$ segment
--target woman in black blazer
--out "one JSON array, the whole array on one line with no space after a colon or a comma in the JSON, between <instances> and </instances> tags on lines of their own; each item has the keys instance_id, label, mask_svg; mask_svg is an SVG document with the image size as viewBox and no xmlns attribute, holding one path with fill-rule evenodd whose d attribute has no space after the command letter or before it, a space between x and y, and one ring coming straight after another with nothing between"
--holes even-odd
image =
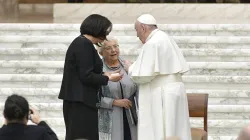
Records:
<instances>
[{"instance_id":1,"label":"woman in black blazer","mask_svg":"<svg viewBox=\"0 0 250 140\"><path fill-rule=\"evenodd\" d=\"M108 81L118 81L122 79L122 74L103 73L103 64L93 44L97 44L101 43L105 40L107 35L111 32L112 28L112 24L106 17L96 14L88 16L81 25L80 29L81 35L75 38L69 47L66 54L63 77L59 98L63 100L63 109L64 119L66 127L66 140L84 139L91 140L99 140L98 129L98 113L99 101L98 94L102 85L107 85Z\"/></svg>"}]
</instances>

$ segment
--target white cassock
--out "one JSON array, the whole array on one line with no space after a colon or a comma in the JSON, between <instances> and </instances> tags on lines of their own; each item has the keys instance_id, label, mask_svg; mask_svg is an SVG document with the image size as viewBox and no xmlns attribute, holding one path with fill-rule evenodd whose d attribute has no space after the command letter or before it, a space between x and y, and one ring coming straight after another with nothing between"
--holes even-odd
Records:
<instances>
[{"instance_id":1,"label":"white cassock","mask_svg":"<svg viewBox=\"0 0 250 140\"><path fill-rule=\"evenodd\" d=\"M191 140L191 131L189 119L189 115L187 97L185 92L185 88L181 77L182 73L187 72L189 68L185 60L181 51L173 39L169 37L166 33L158 29L157 29L152 32L151 33L142 47L142 50L137 59L129 68L129 73L132 79L136 82L140 84L139 93L139 111L138 134L138 140L164 140L170 136L176 136L183 140Z\"/></svg>"}]
</instances>

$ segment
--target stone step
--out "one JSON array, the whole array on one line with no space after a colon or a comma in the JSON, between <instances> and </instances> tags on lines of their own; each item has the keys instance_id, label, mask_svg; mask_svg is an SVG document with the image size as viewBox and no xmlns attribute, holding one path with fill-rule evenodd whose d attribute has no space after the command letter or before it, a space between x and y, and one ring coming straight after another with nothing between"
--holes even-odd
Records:
<instances>
[{"instance_id":1,"label":"stone step","mask_svg":"<svg viewBox=\"0 0 250 140\"><path fill-rule=\"evenodd\" d=\"M158 28L165 32L169 35L174 36L197 36L210 36L208 35L215 36L245 36L243 35L249 36L250 34L248 31L215 31L211 30L207 31L198 31L192 30L188 31L174 30L168 30L160 28ZM0 36L9 35L16 35L29 36L40 35L42 36L47 35L51 36L55 35L66 36L78 36L80 35L80 31L76 30L66 31L57 31L59 30L51 31L47 30L39 31L4 31L0 30ZM121 31L117 30L114 30L108 35L113 36L134 36L136 35L136 31L134 30Z\"/></svg>"},{"instance_id":2,"label":"stone step","mask_svg":"<svg viewBox=\"0 0 250 140\"><path fill-rule=\"evenodd\" d=\"M191 69L190 71L185 74L186 75L207 75L222 76L230 75L235 76L250 76L250 74L249 70L242 70L240 69L236 70L220 69ZM25 71L26 70L21 70L21 73ZM5 74L7 72L6 70ZM10 70L9 72L11 72Z\"/></svg>"},{"instance_id":3,"label":"stone step","mask_svg":"<svg viewBox=\"0 0 250 140\"><path fill-rule=\"evenodd\" d=\"M184 56L188 57L189 56L220 56L233 57L237 56L244 57L250 57L250 49L181 49L184 55ZM65 56L67 49L65 48L20 48L0 48L0 55L39 55L43 56L50 55L61 55ZM136 56L140 54L141 49L129 47L130 48L121 47L120 50L120 54L124 56L130 55L134 55Z\"/></svg>"},{"instance_id":4,"label":"stone step","mask_svg":"<svg viewBox=\"0 0 250 140\"><path fill-rule=\"evenodd\" d=\"M246 98L250 97L250 91L248 90L237 90L221 89L216 89L218 90L214 89L188 89L187 88L186 93L205 93L209 94L209 98ZM7 90L8 92L8 88L6 88Z\"/></svg>"},{"instance_id":5,"label":"stone step","mask_svg":"<svg viewBox=\"0 0 250 140\"><path fill-rule=\"evenodd\" d=\"M215 128L232 128L230 127L234 126L234 128L238 128L240 132L241 128L242 128L247 125L250 124L250 121L248 120L208 120L208 126L210 129ZM42 120L46 121L51 126L55 127L54 130L57 126L58 129L60 125L61 126L61 130L64 129L64 125L65 126L63 117L55 118L49 118L45 117L47 118L42 118ZM190 121L191 127L197 128L201 128L203 127L203 123L202 118L200 119L190 118ZM1 116L1 124L5 123L2 121L4 120Z\"/></svg>"},{"instance_id":6,"label":"stone step","mask_svg":"<svg viewBox=\"0 0 250 140\"><path fill-rule=\"evenodd\" d=\"M244 113L236 113L232 112L231 114L231 112L227 113L218 113L208 112L208 120L249 120L250 116L250 112ZM39 110L39 113L42 118L48 117L53 118L63 118L63 111L61 110ZM30 102L31 105L34 103ZM202 122L202 118L200 118L201 120ZM1 110L0 110L1 112L3 111Z\"/></svg>"},{"instance_id":7,"label":"stone step","mask_svg":"<svg viewBox=\"0 0 250 140\"><path fill-rule=\"evenodd\" d=\"M208 119L211 120L228 120L226 119L231 120L245 120L245 119L249 120L250 116L250 112L244 113L236 113L232 112L231 114L231 112L227 113L218 113L208 112ZM45 117L49 117L54 118L63 117L63 113L62 110L43 110L45 111L40 110L39 112L41 117L43 118ZM29 103L32 104L32 102ZM2 110L1 111L2 113Z\"/></svg>"},{"instance_id":8,"label":"stone step","mask_svg":"<svg viewBox=\"0 0 250 140\"><path fill-rule=\"evenodd\" d=\"M208 136L208 140L236 140L237 139L237 135L233 136Z\"/></svg>"},{"instance_id":9,"label":"stone step","mask_svg":"<svg viewBox=\"0 0 250 140\"><path fill-rule=\"evenodd\" d=\"M211 31L209 30L218 31L233 31L231 32L238 31L250 31L250 25L248 24L158 24L157 26L162 29L166 30L181 31ZM59 31L78 31L80 26L80 24L56 24L58 23L50 24L24 24L20 23L10 24L1 23L0 26L0 30L3 31L52 31L56 30ZM112 30L115 31L134 31L134 24L113 24L113 26Z\"/></svg>"},{"instance_id":10,"label":"stone step","mask_svg":"<svg viewBox=\"0 0 250 140\"><path fill-rule=\"evenodd\" d=\"M245 120L245 119L249 120L250 118L250 113L244 112L243 113L239 112L226 112L228 113L224 112L220 113L208 112L208 119L212 119L223 120L228 120L226 119L231 120Z\"/></svg>"},{"instance_id":11,"label":"stone step","mask_svg":"<svg viewBox=\"0 0 250 140\"><path fill-rule=\"evenodd\" d=\"M245 98L235 98L237 97L231 98L214 98L210 97L208 101L208 104L211 105L250 105L250 96L249 98L243 97ZM58 96L59 92L55 95L35 95L25 96L21 94L23 96L31 103L42 103L40 102L49 103L61 103L62 101L58 99ZM0 102L5 102L7 96L0 95ZM18 94L20 94L20 92L15 92Z\"/></svg>"},{"instance_id":12,"label":"stone step","mask_svg":"<svg viewBox=\"0 0 250 140\"><path fill-rule=\"evenodd\" d=\"M22 96L26 98L29 102L30 103L62 103L62 100L60 100L59 101L58 96L59 93L56 94L58 95L38 95L26 96L22 95ZM0 95L0 102L5 102L5 101L7 97L7 96ZM18 92L16 93L21 95L20 93Z\"/></svg>"},{"instance_id":13,"label":"stone step","mask_svg":"<svg viewBox=\"0 0 250 140\"><path fill-rule=\"evenodd\" d=\"M250 62L250 57L239 56L233 57L235 56L189 56L187 57L187 56L185 57L186 61L193 62ZM128 60L133 61L137 59L137 57L135 56L122 56ZM42 59L42 60L46 60L49 58L47 57L43 58ZM30 60L30 58L26 58L26 60ZM59 61L62 58L58 58ZM37 59L36 56L35 58Z\"/></svg>"},{"instance_id":14,"label":"stone step","mask_svg":"<svg viewBox=\"0 0 250 140\"><path fill-rule=\"evenodd\" d=\"M250 31L250 25L248 24L158 24L157 26L162 29L166 30L181 31L211 31L209 30L218 31ZM58 23L50 24L27 24L19 23L9 24L1 23L0 26L0 30L3 31L55 31L53 30L62 31L78 31L80 26L80 24L56 24ZM112 30L115 31L134 31L134 24L113 24L113 26Z\"/></svg>"},{"instance_id":15,"label":"stone step","mask_svg":"<svg viewBox=\"0 0 250 140\"><path fill-rule=\"evenodd\" d=\"M249 32L250 28L248 24L194 24L159 24L158 26L161 30L165 31L171 35L198 35L202 36L207 35L230 36L234 36L249 35ZM22 35L26 36L29 35L58 35L62 36L73 35L79 35L80 24L0 24L0 35ZM111 34L118 35L136 35L135 29L133 24L114 24L113 27Z\"/></svg>"},{"instance_id":16,"label":"stone step","mask_svg":"<svg viewBox=\"0 0 250 140\"><path fill-rule=\"evenodd\" d=\"M208 105L208 112L215 113L250 113L250 105ZM62 103L46 103L43 102L39 103L30 103L30 106L36 108L37 110L48 111L58 111L62 110ZM3 110L3 103L1 104L0 102L0 110Z\"/></svg>"},{"instance_id":17,"label":"stone step","mask_svg":"<svg viewBox=\"0 0 250 140\"><path fill-rule=\"evenodd\" d=\"M0 68L63 68L64 65L64 61L34 61L16 60L8 61L4 60L0 60ZM249 70L250 68L250 62L188 62L189 65L191 69L214 69L239 70L237 69L245 70Z\"/></svg>"},{"instance_id":18,"label":"stone step","mask_svg":"<svg viewBox=\"0 0 250 140\"><path fill-rule=\"evenodd\" d=\"M248 105L208 105L208 112L220 113L225 112L223 113L228 113L232 112L237 113L235 112L239 113L248 112L250 111L250 106Z\"/></svg>"},{"instance_id":19,"label":"stone step","mask_svg":"<svg viewBox=\"0 0 250 140\"><path fill-rule=\"evenodd\" d=\"M193 56L189 55L191 56L185 56L186 61L193 62L250 62L250 57L240 56ZM61 55L18 55L20 56L14 55L0 55L0 60L7 60L9 61L14 60L18 60L43 61L63 61L65 60L65 56ZM135 55L119 55L122 57L126 60L135 61L137 58L137 56Z\"/></svg>"},{"instance_id":20,"label":"stone step","mask_svg":"<svg viewBox=\"0 0 250 140\"><path fill-rule=\"evenodd\" d=\"M182 49L182 51L188 62L189 61L227 61L250 61L250 49ZM66 48L27 48L0 48L0 59L7 60L64 60L65 58L65 54L67 50ZM140 49L129 47L130 48L125 48L121 47L120 52L121 56L127 59L131 60L135 60L137 57L140 51Z\"/></svg>"},{"instance_id":21,"label":"stone step","mask_svg":"<svg viewBox=\"0 0 250 140\"><path fill-rule=\"evenodd\" d=\"M250 74L249 70L244 70L238 69L240 70L228 69L205 69L199 68L201 69L192 69L184 75L206 75L223 76L231 75L234 76L250 76ZM63 72L63 68L9 68L1 67L0 65L0 73L3 74L62 74Z\"/></svg>"},{"instance_id":22,"label":"stone step","mask_svg":"<svg viewBox=\"0 0 250 140\"><path fill-rule=\"evenodd\" d=\"M230 44L250 44L250 37L246 36L172 36L172 37L177 43L182 44ZM77 37L75 36L0 36L0 42L9 43L57 43L70 43ZM120 44L141 44L140 40L135 36L115 36Z\"/></svg>"},{"instance_id":23,"label":"stone step","mask_svg":"<svg viewBox=\"0 0 250 140\"><path fill-rule=\"evenodd\" d=\"M240 44L234 43L236 44L228 43L212 43L208 42L206 43L201 44L199 43L189 43L183 44L181 43L177 43L179 47L179 48L188 49L249 49L250 47L250 45L248 44L242 44L238 43Z\"/></svg>"},{"instance_id":24,"label":"stone step","mask_svg":"<svg viewBox=\"0 0 250 140\"><path fill-rule=\"evenodd\" d=\"M177 42L177 43L180 48L187 49L250 49L250 44L245 43L247 44L227 43L194 43L187 43ZM2 48L45 48L52 48L67 49L71 42L64 43L60 42L54 43L55 42L50 43L44 42L0 42L1 49ZM130 45L132 44L126 44L126 42L119 42L119 46L122 48L133 49L141 47L141 43L139 42L136 44Z\"/></svg>"},{"instance_id":25,"label":"stone step","mask_svg":"<svg viewBox=\"0 0 250 140\"><path fill-rule=\"evenodd\" d=\"M249 105L250 103L250 99L249 95L248 95L250 91L246 90L205 90L207 89L201 90L197 90L187 89L187 93L208 93L209 95L209 105ZM1 88L0 91L0 102L4 102L7 96L12 94L15 93L19 94L25 97L30 101L28 102L34 103L38 102L39 103L44 102L49 103L60 102L62 101L58 100L59 88L47 89L49 88Z\"/></svg>"},{"instance_id":26,"label":"stone step","mask_svg":"<svg viewBox=\"0 0 250 140\"><path fill-rule=\"evenodd\" d=\"M186 61L193 62L250 62L250 57L240 56L185 56ZM0 55L0 60L5 60L9 61L14 60L18 60L43 61L63 61L65 60L65 56L61 55L18 55L20 56L14 55ZM135 55L119 55L126 60L135 61L137 58L137 56Z\"/></svg>"},{"instance_id":27,"label":"stone step","mask_svg":"<svg viewBox=\"0 0 250 140\"><path fill-rule=\"evenodd\" d=\"M0 95L3 96L8 96L12 94L13 93L17 93L24 96L56 96L59 94L60 88L0 88ZM189 93L205 93L209 94L209 98L246 98L250 98L250 91L248 90L239 90L235 89L235 90L222 89L218 90L204 89L187 89L186 92Z\"/></svg>"},{"instance_id":28,"label":"stone step","mask_svg":"<svg viewBox=\"0 0 250 140\"><path fill-rule=\"evenodd\" d=\"M250 105L250 98L238 98L235 97L231 98L209 98L208 103L208 104L213 105Z\"/></svg>"},{"instance_id":29,"label":"stone step","mask_svg":"<svg viewBox=\"0 0 250 140\"><path fill-rule=\"evenodd\" d=\"M250 82L250 76L222 76L204 75L183 75L183 81L187 83L221 83L242 84L249 84ZM0 74L0 81L5 82L11 81L12 82L61 82L62 78L62 75L60 74Z\"/></svg>"},{"instance_id":30,"label":"stone step","mask_svg":"<svg viewBox=\"0 0 250 140\"><path fill-rule=\"evenodd\" d=\"M225 136L235 136L239 135L240 132L242 128L208 128L208 135L211 137L224 135Z\"/></svg>"},{"instance_id":31,"label":"stone step","mask_svg":"<svg viewBox=\"0 0 250 140\"><path fill-rule=\"evenodd\" d=\"M0 73L3 74L62 74L63 72L63 68L1 68L0 66ZM244 71L233 71L230 70L225 72L225 73L234 73L240 75L244 75L248 74L248 70ZM200 73L198 72L192 72L195 73ZM224 73L224 72L220 72L223 73ZM215 73L217 73L216 71ZM218 73L220 73L219 71Z\"/></svg>"},{"instance_id":32,"label":"stone step","mask_svg":"<svg viewBox=\"0 0 250 140\"><path fill-rule=\"evenodd\" d=\"M22 92L22 89L19 89L19 91L14 91L10 93L6 93L2 90L0 90L0 94L1 94L0 98L0 102L3 103L4 103L8 96L14 93L21 95L27 99L31 105L31 106L39 109L40 111L40 115L43 117L62 117L62 100L58 99L59 89L51 92L47 92L43 94L38 94L40 93L36 91L31 94L32 91L31 90L24 92L24 89ZM208 119L214 119L221 120L226 119L233 120L250 119L250 112L222 112L212 112L208 110ZM211 96L209 98L209 103L210 109L212 106L216 106L219 107L219 104L211 104L211 101L218 99ZM50 106L47 108L46 107L46 104L55 104L55 102L58 107L51 109ZM41 110L39 107L39 103L41 107L42 106L45 106ZM236 103L234 103L231 104L236 105L240 105ZM228 106L233 108L233 106L232 105ZM225 104L221 104L221 105L226 106ZM249 107L249 103L245 105L248 105ZM249 100L249 96L247 99Z\"/></svg>"},{"instance_id":33,"label":"stone step","mask_svg":"<svg viewBox=\"0 0 250 140\"><path fill-rule=\"evenodd\" d=\"M216 128L223 129L232 128L237 129L237 127L239 131L245 126L250 124L250 121L246 119L236 120L229 120L229 119L227 120L223 119L219 120L213 119L208 119L208 128L211 129ZM204 124L203 123L203 118L190 118L191 127L198 128L202 128ZM211 133L214 134L216 133Z\"/></svg>"},{"instance_id":34,"label":"stone step","mask_svg":"<svg viewBox=\"0 0 250 140\"><path fill-rule=\"evenodd\" d=\"M6 99L6 97L14 93L19 94L27 98L27 99L30 103L34 103L38 102L39 103L43 102L48 103L55 103L60 102L62 101L58 99L58 96L60 89L58 88L51 89L43 88L38 89L34 88L0 88L0 102L4 102ZM187 93L208 93L209 95L209 99L208 104L211 105L250 105L250 99L249 95L248 95L250 91L246 90L240 91L242 90L228 90L230 91L224 90L205 90L207 89L201 90L193 90L187 89ZM231 93L232 94L235 93L235 95L231 96L230 95ZM225 95L227 92L229 95ZM222 95L220 94L223 93Z\"/></svg>"},{"instance_id":35,"label":"stone step","mask_svg":"<svg viewBox=\"0 0 250 140\"><path fill-rule=\"evenodd\" d=\"M0 88L60 88L61 86L61 82L47 81L42 82L28 81L19 81L21 82L13 81L0 81ZM194 83L184 82L186 88L189 89L228 89L232 90L236 89L241 90L250 90L249 83L236 83L238 84L232 83L197 83L199 82Z\"/></svg>"}]
</instances>

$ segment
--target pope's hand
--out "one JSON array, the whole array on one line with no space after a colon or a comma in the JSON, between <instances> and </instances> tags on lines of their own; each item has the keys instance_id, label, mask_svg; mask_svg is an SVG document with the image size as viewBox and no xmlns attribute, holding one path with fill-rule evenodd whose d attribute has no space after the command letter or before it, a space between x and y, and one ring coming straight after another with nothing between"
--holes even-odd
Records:
<instances>
[{"instance_id":1,"label":"pope's hand","mask_svg":"<svg viewBox=\"0 0 250 140\"><path fill-rule=\"evenodd\" d=\"M130 100L126 99L116 99L118 100L114 100L113 104L114 106L123 107L127 109L131 108L132 106L132 102Z\"/></svg>"},{"instance_id":2,"label":"pope's hand","mask_svg":"<svg viewBox=\"0 0 250 140\"><path fill-rule=\"evenodd\" d=\"M132 64L132 62L128 60L125 60L124 63L124 68L128 73L129 68Z\"/></svg>"}]
</instances>

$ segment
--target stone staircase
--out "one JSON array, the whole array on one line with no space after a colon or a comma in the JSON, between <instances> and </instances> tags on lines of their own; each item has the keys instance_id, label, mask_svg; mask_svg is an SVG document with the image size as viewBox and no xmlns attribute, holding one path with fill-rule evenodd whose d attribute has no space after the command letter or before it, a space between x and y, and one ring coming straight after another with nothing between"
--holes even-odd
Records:
<instances>
[{"instance_id":1,"label":"stone staircase","mask_svg":"<svg viewBox=\"0 0 250 140\"><path fill-rule=\"evenodd\" d=\"M174 39L182 50L190 66L191 70L186 74L183 77L188 93L209 93L208 119L208 126L209 140L235 140L241 128L250 123L250 71L250 25L232 25L228 24L224 25L216 25L198 24L186 25L173 24L169 25L159 25L159 28L170 34ZM79 33L79 24L0 24L0 112L2 112L4 103L7 96L13 93L17 93L26 97L32 106L40 111L41 117L48 122L62 140L64 136L65 129L62 114L62 101L57 98L61 83L65 53L70 43ZM140 50L140 42L136 36L133 24L115 24L111 35L115 36L119 41L122 58L123 57L134 61ZM203 123L202 118L191 118L191 123L192 127L202 127Z\"/></svg>"}]
</instances>

